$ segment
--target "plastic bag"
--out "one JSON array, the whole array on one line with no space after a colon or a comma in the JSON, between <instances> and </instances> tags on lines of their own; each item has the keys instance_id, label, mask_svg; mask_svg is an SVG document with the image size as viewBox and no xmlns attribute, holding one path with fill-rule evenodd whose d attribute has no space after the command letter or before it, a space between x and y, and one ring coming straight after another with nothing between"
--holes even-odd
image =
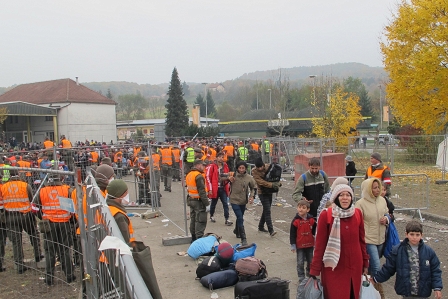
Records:
<instances>
[{"instance_id":1,"label":"plastic bag","mask_svg":"<svg viewBox=\"0 0 448 299\"><path fill-rule=\"evenodd\" d=\"M393 222L390 222L387 229L386 234L386 240L384 244L384 250L383 255L387 258L391 251L393 247L394 246L399 244L400 243L400 239L398 233L398 232Z\"/></svg>"},{"instance_id":2,"label":"plastic bag","mask_svg":"<svg viewBox=\"0 0 448 299\"><path fill-rule=\"evenodd\" d=\"M297 292L297 296L296 299L324 299L324 295L323 288L321 284L319 279L314 279L310 277L305 279L299 284Z\"/></svg>"},{"instance_id":3,"label":"plastic bag","mask_svg":"<svg viewBox=\"0 0 448 299\"><path fill-rule=\"evenodd\" d=\"M361 287L360 299L381 299L381 297L379 293L374 287L372 283L370 283L366 276L363 275Z\"/></svg>"}]
</instances>

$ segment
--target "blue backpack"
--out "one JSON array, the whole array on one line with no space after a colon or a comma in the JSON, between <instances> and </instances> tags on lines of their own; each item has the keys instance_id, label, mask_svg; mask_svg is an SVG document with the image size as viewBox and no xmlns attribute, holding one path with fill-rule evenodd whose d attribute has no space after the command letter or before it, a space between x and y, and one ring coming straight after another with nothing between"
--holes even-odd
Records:
<instances>
[{"instance_id":1,"label":"blue backpack","mask_svg":"<svg viewBox=\"0 0 448 299\"><path fill-rule=\"evenodd\" d=\"M394 224L391 220L389 216L388 217L390 222L386 230L386 240L384 244L384 248L383 255L387 258L391 252L394 246L399 244L400 243L400 239L398 233L398 232Z\"/></svg>"}]
</instances>

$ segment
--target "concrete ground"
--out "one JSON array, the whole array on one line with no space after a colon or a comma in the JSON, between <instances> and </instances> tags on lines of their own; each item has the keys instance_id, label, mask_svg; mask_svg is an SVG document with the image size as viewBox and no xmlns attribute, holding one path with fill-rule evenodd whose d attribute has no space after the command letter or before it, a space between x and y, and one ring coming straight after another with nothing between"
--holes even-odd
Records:
<instances>
[{"instance_id":1,"label":"concrete ground","mask_svg":"<svg viewBox=\"0 0 448 299\"><path fill-rule=\"evenodd\" d=\"M141 240L151 248L153 262L161 291L164 298L210 298L212 292L201 285L199 281L195 280L196 274L197 262L188 256L181 256L177 253L187 251L189 244L169 246L162 245L162 239L179 235L185 236L185 223L182 186L180 182L172 182L172 192L162 191L161 208L161 217L150 219L143 219L137 216L131 217L137 240ZM269 276L290 280L290 298L296 298L298 282L296 267L296 255L290 251L288 226L292 218L273 222L278 235L271 237L267 234L258 232L257 226L261 211L261 206L248 206L249 210L245 213L245 225L248 242L253 242L257 244L256 256L265 262ZM219 202L215 213L216 223L208 222L206 232L216 233L231 244L236 244L241 241L232 234L233 227L225 226L222 206ZM391 278L384 286L388 299L397 299L402 297L395 295L393 288L395 279ZM233 298L234 287L215 290L220 298ZM410 216L402 214L396 214L399 219L396 224L402 238L403 227ZM152 208L134 208L128 207L128 213L142 213ZM135 200L134 184L129 182L131 200ZM230 208L231 221L235 221L235 216ZM442 227L433 225L435 234ZM291 207L289 213L293 217L295 212ZM285 189L284 192L291 194L292 190ZM125 179L132 179L128 175Z\"/></svg>"}]
</instances>

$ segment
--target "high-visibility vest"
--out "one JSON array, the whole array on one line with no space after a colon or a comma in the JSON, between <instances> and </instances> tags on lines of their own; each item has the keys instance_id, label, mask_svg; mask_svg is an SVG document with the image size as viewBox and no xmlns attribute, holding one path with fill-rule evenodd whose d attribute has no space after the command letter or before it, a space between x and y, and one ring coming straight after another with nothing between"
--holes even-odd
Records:
<instances>
[{"instance_id":1,"label":"high-visibility vest","mask_svg":"<svg viewBox=\"0 0 448 299\"><path fill-rule=\"evenodd\" d=\"M10 181L1 186L1 190L3 198L3 206L6 211L18 211L22 213L27 213L31 211L31 206L28 195L27 188L28 184L24 182L20 181Z\"/></svg>"},{"instance_id":2,"label":"high-visibility vest","mask_svg":"<svg viewBox=\"0 0 448 299\"><path fill-rule=\"evenodd\" d=\"M159 154L153 153L152 155L152 159L151 159L152 161L154 170L160 170L160 161L161 159Z\"/></svg>"},{"instance_id":3,"label":"high-visibility vest","mask_svg":"<svg viewBox=\"0 0 448 299\"><path fill-rule=\"evenodd\" d=\"M54 146L54 142L50 141L51 140L46 140L45 142L44 140L44 145L45 149L53 148Z\"/></svg>"},{"instance_id":4,"label":"high-visibility vest","mask_svg":"<svg viewBox=\"0 0 448 299\"><path fill-rule=\"evenodd\" d=\"M4 209L3 197L2 195L1 188L1 184L0 186L0 211L3 211Z\"/></svg>"},{"instance_id":5,"label":"high-visibility vest","mask_svg":"<svg viewBox=\"0 0 448 299\"><path fill-rule=\"evenodd\" d=\"M134 147L133 153L136 157L138 153L139 152L141 151L141 148L139 147Z\"/></svg>"},{"instance_id":6,"label":"high-visibility vest","mask_svg":"<svg viewBox=\"0 0 448 299\"><path fill-rule=\"evenodd\" d=\"M270 152L272 155L273 151L273 144L270 144Z\"/></svg>"},{"instance_id":7,"label":"high-visibility vest","mask_svg":"<svg viewBox=\"0 0 448 299\"><path fill-rule=\"evenodd\" d=\"M215 161L216 159L216 154L217 154L215 149L211 147L209 148L210 158L208 158L212 161Z\"/></svg>"},{"instance_id":8,"label":"high-visibility vest","mask_svg":"<svg viewBox=\"0 0 448 299\"><path fill-rule=\"evenodd\" d=\"M172 151L168 148L163 148L159 151L161 151L162 157L162 164L171 165L172 165L173 158L172 157Z\"/></svg>"},{"instance_id":9,"label":"high-visibility vest","mask_svg":"<svg viewBox=\"0 0 448 299\"><path fill-rule=\"evenodd\" d=\"M122 160L123 156L122 152L120 151L118 152L116 152L114 156L114 162L117 163L117 162Z\"/></svg>"},{"instance_id":10,"label":"high-visibility vest","mask_svg":"<svg viewBox=\"0 0 448 299\"><path fill-rule=\"evenodd\" d=\"M57 185L53 186L48 186L41 188L40 193L40 199L42 206L42 210L43 218L51 221L52 222L57 222L59 223L68 222L71 216L70 212L62 209L60 205L59 197L69 198L69 191L70 187L67 185Z\"/></svg>"},{"instance_id":11,"label":"high-visibility vest","mask_svg":"<svg viewBox=\"0 0 448 299\"><path fill-rule=\"evenodd\" d=\"M90 151L91 158L93 163L97 163L98 162L98 158L99 156L97 152L96 151L92 151L91 153Z\"/></svg>"},{"instance_id":12,"label":"high-visibility vest","mask_svg":"<svg viewBox=\"0 0 448 299\"><path fill-rule=\"evenodd\" d=\"M240 146L238 149L239 156L241 160L246 161L247 161L248 157L248 149L243 146Z\"/></svg>"},{"instance_id":13,"label":"high-visibility vest","mask_svg":"<svg viewBox=\"0 0 448 299\"><path fill-rule=\"evenodd\" d=\"M173 148L172 151L174 157L174 161L177 163L181 162L180 161L180 149L176 148Z\"/></svg>"},{"instance_id":14,"label":"high-visibility vest","mask_svg":"<svg viewBox=\"0 0 448 299\"><path fill-rule=\"evenodd\" d=\"M9 170L5 170L5 169L3 171L2 182L4 183L8 181L10 177L10 173ZM8 168L12 166L8 165L3 165L4 169L5 168Z\"/></svg>"},{"instance_id":15,"label":"high-visibility vest","mask_svg":"<svg viewBox=\"0 0 448 299\"><path fill-rule=\"evenodd\" d=\"M375 169L372 173L372 167L369 167L367 171L367 177L370 178L377 178L381 181L382 181L382 177L383 173L388 168L387 166L383 166L383 168Z\"/></svg>"},{"instance_id":16,"label":"high-visibility vest","mask_svg":"<svg viewBox=\"0 0 448 299\"><path fill-rule=\"evenodd\" d=\"M267 153L271 152L270 151L270 144L269 140L264 140L264 151Z\"/></svg>"},{"instance_id":17,"label":"high-visibility vest","mask_svg":"<svg viewBox=\"0 0 448 299\"><path fill-rule=\"evenodd\" d=\"M197 170L192 170L187 174L186 178L186 182L188 195L192 198L196 198L196 199L200 198L196 183L196 178L198 175L202 175L204 178L204 184L206 191L207 192L208 192L207 189L205 182L205 174L200 172Z\"/></svg>"},{"instance_id":18,"label":"high-visibility vest","mask_svg":"<svg viewBox=\"0 0 448 299\"><path fill-rule=\"evenodd\" d=\"M255 142L251 144L252 149L256 151L260 150L259 149L259 146L257 142L256 144Z\"/></svg>"},{"instance_id":19,"label":"high-visibility vest","mask_svg":"<svg viewBox=\"0 0 448 299\"><path fill-rule=\"evenodd\" d=\"M112 216L114 216L118 213L120 213L124 215L128 220L129 224L128 228L129 230L130 240L128 241L132 242L135 241L134 235L134 231L133 229L131 220L129 218L126 213L116 207L112 206L109 206L109 208L111 212Z\"/></svg>"},{"instance_id":20,"label":"high-visibility vest","mask_svg":"<svg viewBox=\"0 0 448 299\"><path fill-rule=\"evenodd\" d=\"M87 201L86 186L84 186L82 187L83 193L82 203L83 207L83 213L84 223L86 227L88 223L87 216ZM74 189L72 192L71 197L74 203L76 213L75 214L76 219L80 218L79 217L77 208L78 202L77 193L77 189ZM78 228L76 230L76 234L79 236L81 231L79 225Z\"/></svg>"},{"instance_id":21,"label":"high-visibility vest","mask_svg":"<svg viewBox=\"0 0 448 299\"><path fill-rule=\"evenodd\" d=\"M18 161L17 163L19 166L20 167L27 168L31 168L31 164L30 162L21 160L22 161ZM24 174L28 177L31 176L31 172L27 172Z\"/></svg>"},{"instance_id":22,"label":"high-visibility vest","mask_svg":"<svg viewBox=\"0 0 448 299\"><path fill-rule=\"evenodd\" d=\"M62 144L62 148L71 148L72 146L71 142L69 140L65 139L64 138L61 142Z\"/></svg>"},{"instance_id":23,"label":"high-visibility vest","mask_svg":"<svg viewBox=\"0 0 448 299\"><path fill-rule=\"evenodd\" d=\"M194 149L190 147L189 147L185 150L187 155L186 160L186 162L191 163L193 163L195 159L194 154Z\"/></svg>"},{"instance_id":24,"label":"high-visibility vest","mask_svg":"<svg viewBox=\"0 0 448 299\"><path fill-rule=\"evenodd\" d=\"M227 153L228 157L233 157L234 155L234 149L233 145L226 145L224 148L224 149Z\"/></svg>"}]
</instances>

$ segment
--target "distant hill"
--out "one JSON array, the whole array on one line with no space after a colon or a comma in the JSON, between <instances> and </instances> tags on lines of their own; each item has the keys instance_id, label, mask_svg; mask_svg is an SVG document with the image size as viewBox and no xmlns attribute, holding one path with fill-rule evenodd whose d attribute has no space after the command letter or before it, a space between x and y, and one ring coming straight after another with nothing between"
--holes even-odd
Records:
<instances>
[{"instance_id":1,"label":"distant hill","mask_svg":"<svg viewBox=\"0 0 448 299\"><path fill-rule=\"evenodd\" d=\"M336 77L342 79L348 78L349 77L360 78L365 85L369 86L372 84L378 84L387 81L388 76L383 67L371 67L364 64L351 62L353 63L340 63L328 65L316 66L307 66L287 68L281 68L283 76L287 76L292 81L300 81L308 79L312 75L319 77ZM278 70L269 70L267 71L258 71L250 73L246 73L236 79L265 81L268 80L277 80Z\"/></svg>"},{"instance_id":2,"label":"distant hill","mask_svg":"<svg viewBox=\"0 0 448 299\"><path fill-rule=\"evenodd\" d=\"M283 78L288 77L291 82L297 82L299 85L304 84L309 84L309 76L314 75L318 77L332 77L342 79L349 77L360 78L366 86L368 91L372 91L378 88L378 84L386 82L388 77L383 67L372 67L359 63L338 63L336 64L317 66L307 66L287 68L281 68ZM146 84L141 84L123 81L113 81L111 82L82 82L82 84L93 90L100 92L105 96L109 88L115 101L119 95L141 93L144 97L159 96L165 95L168 91L169 83L157 84L158 85ZM252 85L249 82L255 83L256 80L261 81L278 80L279 69L274 70L258 71L250 73L246 73L235 79L221 82L227 90L231 88L238 86L239 81L244 84ZM194 99L198 93L204 93L204 87L201 83L187 82L189 86L190 94L187 98ZM9 87L0 87L0 95L14 86Z\"/></svg>"}]
</instances>

